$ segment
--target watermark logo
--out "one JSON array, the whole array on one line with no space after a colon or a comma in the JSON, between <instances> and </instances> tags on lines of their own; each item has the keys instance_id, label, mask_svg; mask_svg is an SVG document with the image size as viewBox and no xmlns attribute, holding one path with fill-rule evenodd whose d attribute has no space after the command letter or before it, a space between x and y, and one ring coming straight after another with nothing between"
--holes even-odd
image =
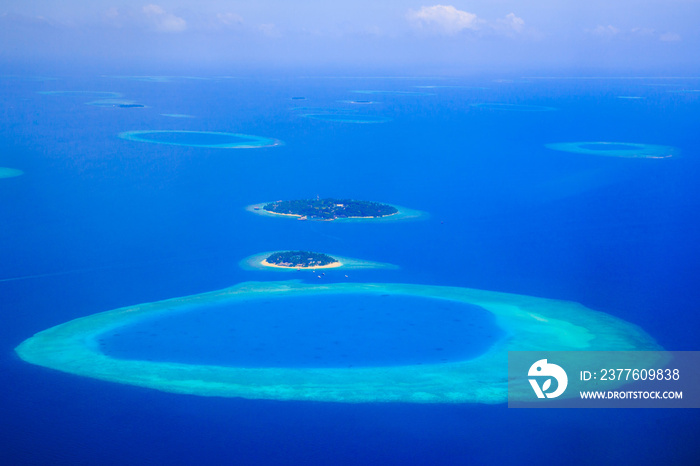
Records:
<instances>
[{"instance_id":1,"label":"watermark logo","mask_svg":"<svg viewBox=\"0 0 700 466\"><path fill-rule=\"evenodd\" d=\"M528 372L528 377L548 377L540 387L537 378L528 378L529 381L538 398L555 398L561 395L565 391L568 384L568 378L566 372L559 365L548 363L546 359L542 359L535 362L530 368ZM551 392L547 392L551 387L553 377L557 382L556 389Z\"/></svg>"}]
</instances>

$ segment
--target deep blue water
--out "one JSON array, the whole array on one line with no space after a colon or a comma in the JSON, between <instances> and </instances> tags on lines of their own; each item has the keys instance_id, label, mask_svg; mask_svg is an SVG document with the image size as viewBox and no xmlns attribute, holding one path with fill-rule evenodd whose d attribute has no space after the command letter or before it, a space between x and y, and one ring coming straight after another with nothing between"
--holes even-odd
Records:
<instances>
[{"instance_id":1,"label":"deep blue water","mask_svg":"<svg viewBox=\"0 0 700 466\"><path fill-rule=\"evenodd\" d=\"M332 367L337 368L442 363L471 359L484 352L505 333L496 326L493 315L479 307L449 301L405 296L336 294L327 296L251 299L225 305L198 306L196 312L183 312L146 320L108 332L99 338L102 351L114 358L178 362L192 364L228 365L238 367Z\"/></svg>"},{"instance_id":2,"label":"deep blue water","mask_svg":"<svg viewBox=\"0 0 700 466\"><path fill-rule=\"evenodd\" d=\"M0 417L0 451L6 464L539 464L698 463L696 438L700 417L691 410L510 410L505 406L308 403L189 397L76 377L22 363L12 349L31 334L73 318L128 305L214 290L244 281L286 279L280 272L242 270L237 262L251 254L278 249L309 249L400 265L400 270L326 271L325 281L400 282L462 286L575 301L640 325L668 350L698 350L700 253L699 120L700 96L677 91L699 88L699 79L510 79L402 79L324 78L258 75L233 79L144 81L95 76L49 80L0 79L0 166L22 169L24 176L0 180ZM260 201L318 196L376 200L427 211L431 217L425 221L382 223L302 222L251 215L243 207ZM120 132L151 129L242 133L282 140L282 146L247 150L212 149L143 143L117 138ZM551 151L544 144L575 141L657 144L678 147L681 155L668 159L627 159ZM392 121L360 124L302 117L293 96L306 96L303 106L351 111ZM43 95L39 91L114 91L146 108L88 106L89 95ZM372 91L372 105L348 105L358 90ZM556 108L547 112L475 104L516 104ZM163 114L191 114L194 118L167 118Z\"/></svg>"}]
</instances>

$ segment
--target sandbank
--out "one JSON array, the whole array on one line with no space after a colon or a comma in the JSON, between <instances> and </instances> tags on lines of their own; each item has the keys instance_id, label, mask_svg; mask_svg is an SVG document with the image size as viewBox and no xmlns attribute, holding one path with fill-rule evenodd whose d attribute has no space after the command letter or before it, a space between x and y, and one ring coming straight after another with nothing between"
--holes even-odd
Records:
<instances>
[{"instance_id":1,"label":"sandbank","mask_svg":"<svg viewBox=\"0 0 700 466\"><path fill-rule=\"evenodd\" d=\"M297 269L295 270L304 269L314 270L317 269L323 269L336 268L342 266L342 263L338 261L333 262L329 264L324 265L312 266L286 266L275 264L269 263L265 258L261 263L262 266L269 267L287 269Z\"/></svg>"},{"instance_id":2,"label":"sandbank","mask_svg":"<svg viewBox=\"0 0 700 466\"><path fill-rule=\"evenodd\" d=\"M508 351L581 351L650 351L658 351L662 348L639 327L607 314L589 309L577 303L512 294L464 288L408 284L362 283L306 284L293 280L270 282L246 282L222 290L131 306L78 318L37 333L16 347L16 353L26 362L76 375L181 394L259 399L324 401L356 403L365 402L454 403L506 403L508 376ZM478 306L492 313L504 335L483 354L468 360L437 364L350 368L251 368L113 359L101 352L98 341L101 335L126 325L176 312L195 312L204 305L233 304L244 299L274 297L281 299L312 294L344 294L349 293L403 295L461 302Z\"/></svg>"}]
</instances>

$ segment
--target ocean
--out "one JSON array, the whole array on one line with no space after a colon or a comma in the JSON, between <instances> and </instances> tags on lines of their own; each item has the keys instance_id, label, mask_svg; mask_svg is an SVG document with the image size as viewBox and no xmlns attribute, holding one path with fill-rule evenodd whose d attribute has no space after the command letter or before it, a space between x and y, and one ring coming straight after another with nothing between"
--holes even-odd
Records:
<instances>
[{"instance_id":1,"label":"ocean","mask_svg":"<svg viewBox=\"0 0 700 466\"><path fill-rule=\"evenodd\" d=\"M22 362L13 349L35 333L73 319L126 306L213 291L248 281L300 280L313 283L403 283L463 287L573 301L640 326L667 350L698 350L700 251L699 78L653 78L480 76L474 77L322 76L264 73L235 76L0 76L0 166L24 172L0 179L0 454L3 464L425 464L698 464L696 439L700 417L691 409L508 409L506 404L345 403L184 396L67 374ZM421 300L399 299L388 308L410 310L413 319L397 323L388 315L375 315L387 307L375 300L353 320L357 299L342 299L343 309L320 324L318 343L307 325L309 308L330 308L326 297L318 304L296 304L299 320L287 322L274 305L264 315L277 324L266 344L286 357L251 352L266 327L252 317L238 358L220 364L314 366L317 356L330 365L428 363L480 353L499 332L485 316L481 333L454 324L459 309L441 309L440 323L418 308ZM302 221L253 215L245 206L267 201L320 197L372 200L424 211L425 217L391 222ZM239 263L255 253L285 249L317 251L396 265L396 269L326 270L325 275L245 269ZM249 134L256 148L201 147L225 142L226 136L190 132ZM187 131L191 133L151 133L158 143L126 139L119 134L132 131ZM171 334L169 343L149 358L174 358L181 349ZM112 350L128 359L139 345L125 337ZM180 357L212 361L217 353L205 348ZM425 330L408 339L396 334L416 322ZM547 144L580 143L576 152L547 148ZM329 353L323 349L346 337L347 348ZM191 332L215 331L217 316ZM362 333L372 345L348 356L348 348L363 345ZM186 321L164 328L188 330ZM297 338L283 335L287 327L297 330ZM297 355L295 339L308 345ZM251 316L256 306L236 311Z\"/></svg>"}]
</instances>

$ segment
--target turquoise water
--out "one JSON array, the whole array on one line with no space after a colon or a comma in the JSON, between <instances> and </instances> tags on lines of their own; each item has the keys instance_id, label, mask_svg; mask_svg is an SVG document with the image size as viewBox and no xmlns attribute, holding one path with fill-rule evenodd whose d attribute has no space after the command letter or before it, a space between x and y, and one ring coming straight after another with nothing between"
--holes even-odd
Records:
<instances>
[{"instance_id":1,"label":"turquoise water","mask_svg":"<svg viewBox=\"0 0 700 466\"><path fill-rule=\"evenodd\" d=\"M11 178L23 175L23 171L17 169L6 167L0 167L0 178Z\"/></svg>"},{"instance_id":2,"label":"turquoise water","mask_svg":"<svg viewBox=\"0 0 700 466\"><path fill-rule=\"evenodd\" d=\"M582 144L580 147L587 150L614 151L631 151L639 149L640 147L639 145L635 145L614 143L590 143L588 144Z\"/></svg>"},{"instance_id":3,"label":"turquoise water","mask_svg":"<svg viewBox=\"0 0 700 466\"><path fill-rule=\"evenodd\" d=\"M141 322L111 331L99 339L102 351L113 358L161 361L208 365L226 365L238 367L360 367L442 363L470 359L485 351L504 334L495 324L492 314L478 307L444 300L391 295L341 295L254 299L230 305L209 306Z\"/></svg>"}]
</instances>

